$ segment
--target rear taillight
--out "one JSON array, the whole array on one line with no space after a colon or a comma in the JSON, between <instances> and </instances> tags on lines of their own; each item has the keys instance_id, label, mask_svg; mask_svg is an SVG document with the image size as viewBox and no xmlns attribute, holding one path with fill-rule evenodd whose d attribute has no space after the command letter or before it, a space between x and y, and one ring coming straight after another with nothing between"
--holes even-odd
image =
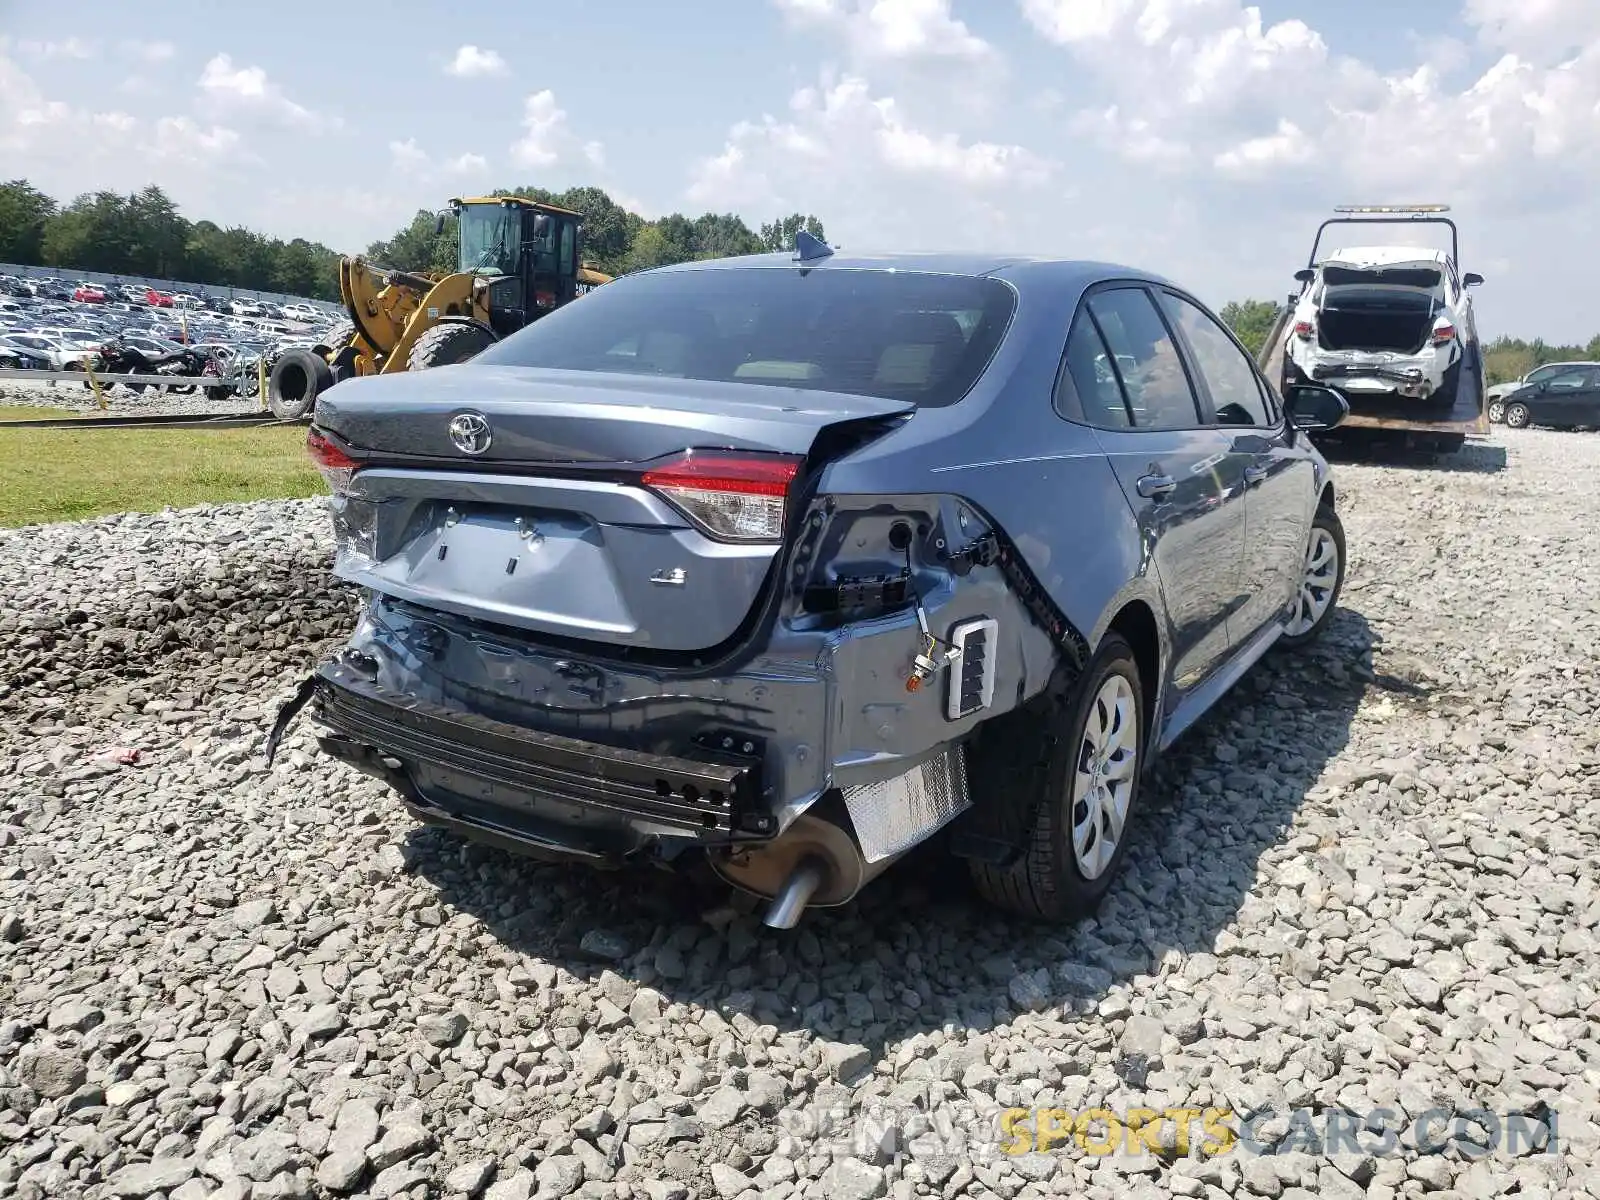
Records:
<instances>
[{"instance_id":1,"label":"rear taillight","mask_svg":"<svg viewBox=\"0 0 1600 1200\"><path fill-rule=\"evenodd\" d=\"M752 542L781 540L790 490L803 460L794 456L690 450L674 461L644 472L642 483L670 501L711 535L721 539Z\"/></svg>"},{"instance_id":2,"label":"rear taillight","mask_svg":"<svg viewBox=\"0 0 1600 1200\"><path fill-rule=\"evenodd\" d=\"M1431 341L1433 345L1444 345L1455 339L1456 331L1452 325L1446 324L1435 328L1432 334Z\"/></svg>"},{"instance_id":3,"label":"rear taillight","mask_svg":"<svg viewBox=\"0 0 1600 1200\"><path fill-rule=\"evenodd\" d=\"M1293 328L1293 332L1295 336L1303 340L1308 340L1313 336L1314 328L1312 322L1305 320L1295 321Z\"/></svg>"},{"instance_id":4,"label":"rear taillight","mask_svg":"<svg viewBox=\"0 0 1600 1200\"><path fill-rule=\"evenodd\" d=\"M330 440L316 426L308 430L306 446L308 453L333 493L341 495L348 490L352 478L359 464Z\"/></svg>"}]
</instances>

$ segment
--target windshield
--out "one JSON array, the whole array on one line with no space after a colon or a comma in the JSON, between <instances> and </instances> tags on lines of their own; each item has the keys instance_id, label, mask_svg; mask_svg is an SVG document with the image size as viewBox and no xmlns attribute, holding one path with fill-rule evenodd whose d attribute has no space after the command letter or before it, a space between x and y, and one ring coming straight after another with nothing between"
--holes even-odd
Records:
<instances>
[{"instance_id":1,"label":"windshield","mask_svg":"<svg viewBox=\"0 0 1600 1200\"><path fill-rule=\"evenodd\" d=\"M838 268L808 271L762 268L725 268L646 273L604 285L476 356L478 362L579 371L643 374L881 396L931 407L955 403L971 389L997 348L1016 305L1013 290L999 281L978 277Z\"/></svg>"},{"instance_id":2,"label":"windshield","mask_svg":"<svg viewBox=\"0 0 1600 1200\"><path fill-rule=\"evenodd\" d=\"M520 247L520 210L495 204L480 204L464 206L459 215L460 255L458 269L465 272L484 272L494 274L514 274Z\"/></svg>"}]
</instances>

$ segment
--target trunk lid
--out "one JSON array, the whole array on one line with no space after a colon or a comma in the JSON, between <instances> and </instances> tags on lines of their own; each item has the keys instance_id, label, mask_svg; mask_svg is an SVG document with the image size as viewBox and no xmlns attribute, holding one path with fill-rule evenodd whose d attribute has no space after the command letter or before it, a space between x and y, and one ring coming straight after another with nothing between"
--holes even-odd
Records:
<instances>
[{"instance_id":1,"label":"trunk lid","mask_svg":"<svg viewBox=\"0 0 1600 1200\"><path fill-rule=\"evenodd\" d=\"M338 537L337 576L420 606L553 637L658 651L693 653L732 639L757 605L783 541L740 541L714 536L664 490L643 483L643 467L688 450L810 456L824 432L854 422L893 418L914 409L902 401L771 387L464 364L387 377L344 381L318 398L316 426L344 441L363 465L334 505ZM489 429L488 447L470 456L451 441L451 421L466 411L481 416ZM786 538L796 516L790 511L782 535Z\"/></svg>"},{"instance_id":2,"label":"trunk lid","mask_svg":"<svg viewBox=\"0 0 1600 1200\"><path fill-rule=\"evenodd\" d=\"M366 458L413 457L455 461L488 469L495 464L588 464L643 463L695 445L806 455L821 430L841 422L911 412L913 404L879 397L786 388L781 386L484 365L468 363L388 376L346 380L317 398L316 424L338 435ZM467 410L484 416L491 432L487 450L467 456L450 441L451 418Z\"/></svg>"}]
</instances>

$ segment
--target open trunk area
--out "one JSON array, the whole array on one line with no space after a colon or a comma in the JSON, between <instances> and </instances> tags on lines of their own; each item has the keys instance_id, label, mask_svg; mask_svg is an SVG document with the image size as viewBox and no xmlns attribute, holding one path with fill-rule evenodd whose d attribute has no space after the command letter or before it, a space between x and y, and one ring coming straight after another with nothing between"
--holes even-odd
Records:
<instances>
[{"instance_id":1,"label":"open trunk area","mask_svg":"<svg viewBox=\"0 0 1600 1200\"><path fill-rule=\"evenodd\" d=\"M1435 298L1430 292L1396 288L1330 288L1318 314L1319 344L1326 350L1386 351L1412 354L1423 349L1432 330L1437 309Z\"/></svg>"}]
</instances>

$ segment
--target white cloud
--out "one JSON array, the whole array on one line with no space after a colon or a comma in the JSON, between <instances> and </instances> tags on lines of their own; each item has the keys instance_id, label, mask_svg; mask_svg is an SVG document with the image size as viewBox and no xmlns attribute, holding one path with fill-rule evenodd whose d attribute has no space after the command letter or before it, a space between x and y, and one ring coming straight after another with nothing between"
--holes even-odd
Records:
<instances>
[{"instance_id":1,"label":"white cloud","mask_svg":"<svg viewBox=\"0 0 1600 1200\"><path fill-rule=\"evenodd\" d=\"M537 169L581 161L594 168L602 167L605 157L603 144L597 140L579 138L571 129L567 112L558 105L553 90L544 89L527 96L524 105L523 134L510 148L511 160L518 166Z\"/></svg>"},{"instance_id":2,"label":"white cloud","mask_svg":"<svg viewBox=\"0 0 1600 1200\"><path fill-rule=\"evenodd\" d=\"M777 5L796 26L828 29L843 36L853 53L864 59L982 59L994 56L994 48L971 32L965 23L951 15L951 0L776 0Z\"/></svg>"},{"instance_id":3,"label":"white cloud","mask_svg":"<svg viewBox=\"0 0 1600 1200\"><path fill-rule=\"evenodd\" d=\"M206 63L197 82L202 95L219 107L235 112L265 117L276 122L311 132L318 132L339 126L341 122L336 118L319 114L290 99L279 86L269 79L264 69L258 66L236 66L229 54L219 53Z\"/></svg>"},{"instance_id":4,"label":"white cloud","mask_svg":"<svg viewBox=\"0 0 1600 1200\"><path fill-rule=\"evenodd\" d=\"M492 49L488 50L469 44L460 47L445 68L448 75L467 78L502 76L508 73L508 65L500 54Z\"/></svg>"},{"instance_id":5,"label":"white cloud","mask_svg":"<svg viewBox=\"0 0 1600 1200\"><path fill-rule=\"evenodd\" d=\"M172 42L159 40L152 41L133 40L123 43L124 50L130 54L152 64L165 62L175 57L176 49Z\"/></svg>"},{"instance_id":6,"label":"white cloud","mask_svg":"<svg viewBox=\"0 0 1600 1200\"><path fill-rule=\"evenodd\" d=\"M685 197L692 205L757 214L797 211L823 214L831 236L843 235L849 244L904 245L907 238L927 235L945 244L977 245L1011 224L1005 210L1029 210L1051 178L1054 164L1019 145L964 138L949 130L932 130L913 121L893 97L875 96L863 77L825 75L819 86L799 89L791 98L789 112L783 120L770 115L735 125L721 151L695 163Z\"/></svg>"},{"instance_id":7,"label":"white cloud","mask_svg":"<svg viewBox=\"0 0 1600 1200\"><path fill-rule=\"evenodd\" d=\"M413 138L391 141L389 146L392 168L413 179L438 179L449 176L480 176L487 172L488 162L482 155L468 152L443 160L436 160L423 150Z\"/></svg>"},{"instance_id":8,"label":"white cloud","mask_svg":"<svg viewBox=\"0 0 1600 1200\"><path fill-rule=\"evenodd\" d=\"M211 189L237 189L237 170L253 161L237 130L183 116L141 116L116 108L101 108L53 98L0 47L0 160L11 171L65 201L90 187L130 191L152 183L152 164L160 166L156 180L182 203L208 203L215 194Z\"/></svg>"},{"instance_id":9,"label":"white cloud","mask_svg":"<svg viewBox=\"0 0 1600 1200\"><path fill-rule=\"evenodd\" d=\"M1600 39L1600 7L1591 0L1465 0L1465 15L1469 23L1477 27L1481 39L1492 46L1542 56L1566 59Z\"/></svg>"},{"instance_id":10,"label":"white cloud","mask_svg":"<svg viewBox=\"0 0 1600 1200\"><path fill-rule=\"evenodd\" d=\"M16 50L24 58L89 60L97 55L98 46L75 37L69 37L62 40L23 40L16 43Z\"/></svg>"},{"instance_id":11,"label":"white cloud","mask_svg":"<svg viewBox=\"0 0 1600 1200\"><path fill-rule=\"evenodd\" d=\"M426 153L419 148L415 140L409 138L404 141L390 141L389 148L393 164L397 169L409 169L425 166L429 161Z\"/></svg>"},{"instance_id":12,"label":"white cloud","mask_svg":"<svg viewBox=\"0 0 1600 1200\"><path fill-rule=\"evenodd\" d=\"M1265 136L1250 138L1216 155L1214 161L1216 167L1223 172L1236 175L1260 175L1273 170L1306 163L1313 158L1316 148L1306 133L1288 119L1281 119L1275 133Z\"/></svg>"}]
</instances>

